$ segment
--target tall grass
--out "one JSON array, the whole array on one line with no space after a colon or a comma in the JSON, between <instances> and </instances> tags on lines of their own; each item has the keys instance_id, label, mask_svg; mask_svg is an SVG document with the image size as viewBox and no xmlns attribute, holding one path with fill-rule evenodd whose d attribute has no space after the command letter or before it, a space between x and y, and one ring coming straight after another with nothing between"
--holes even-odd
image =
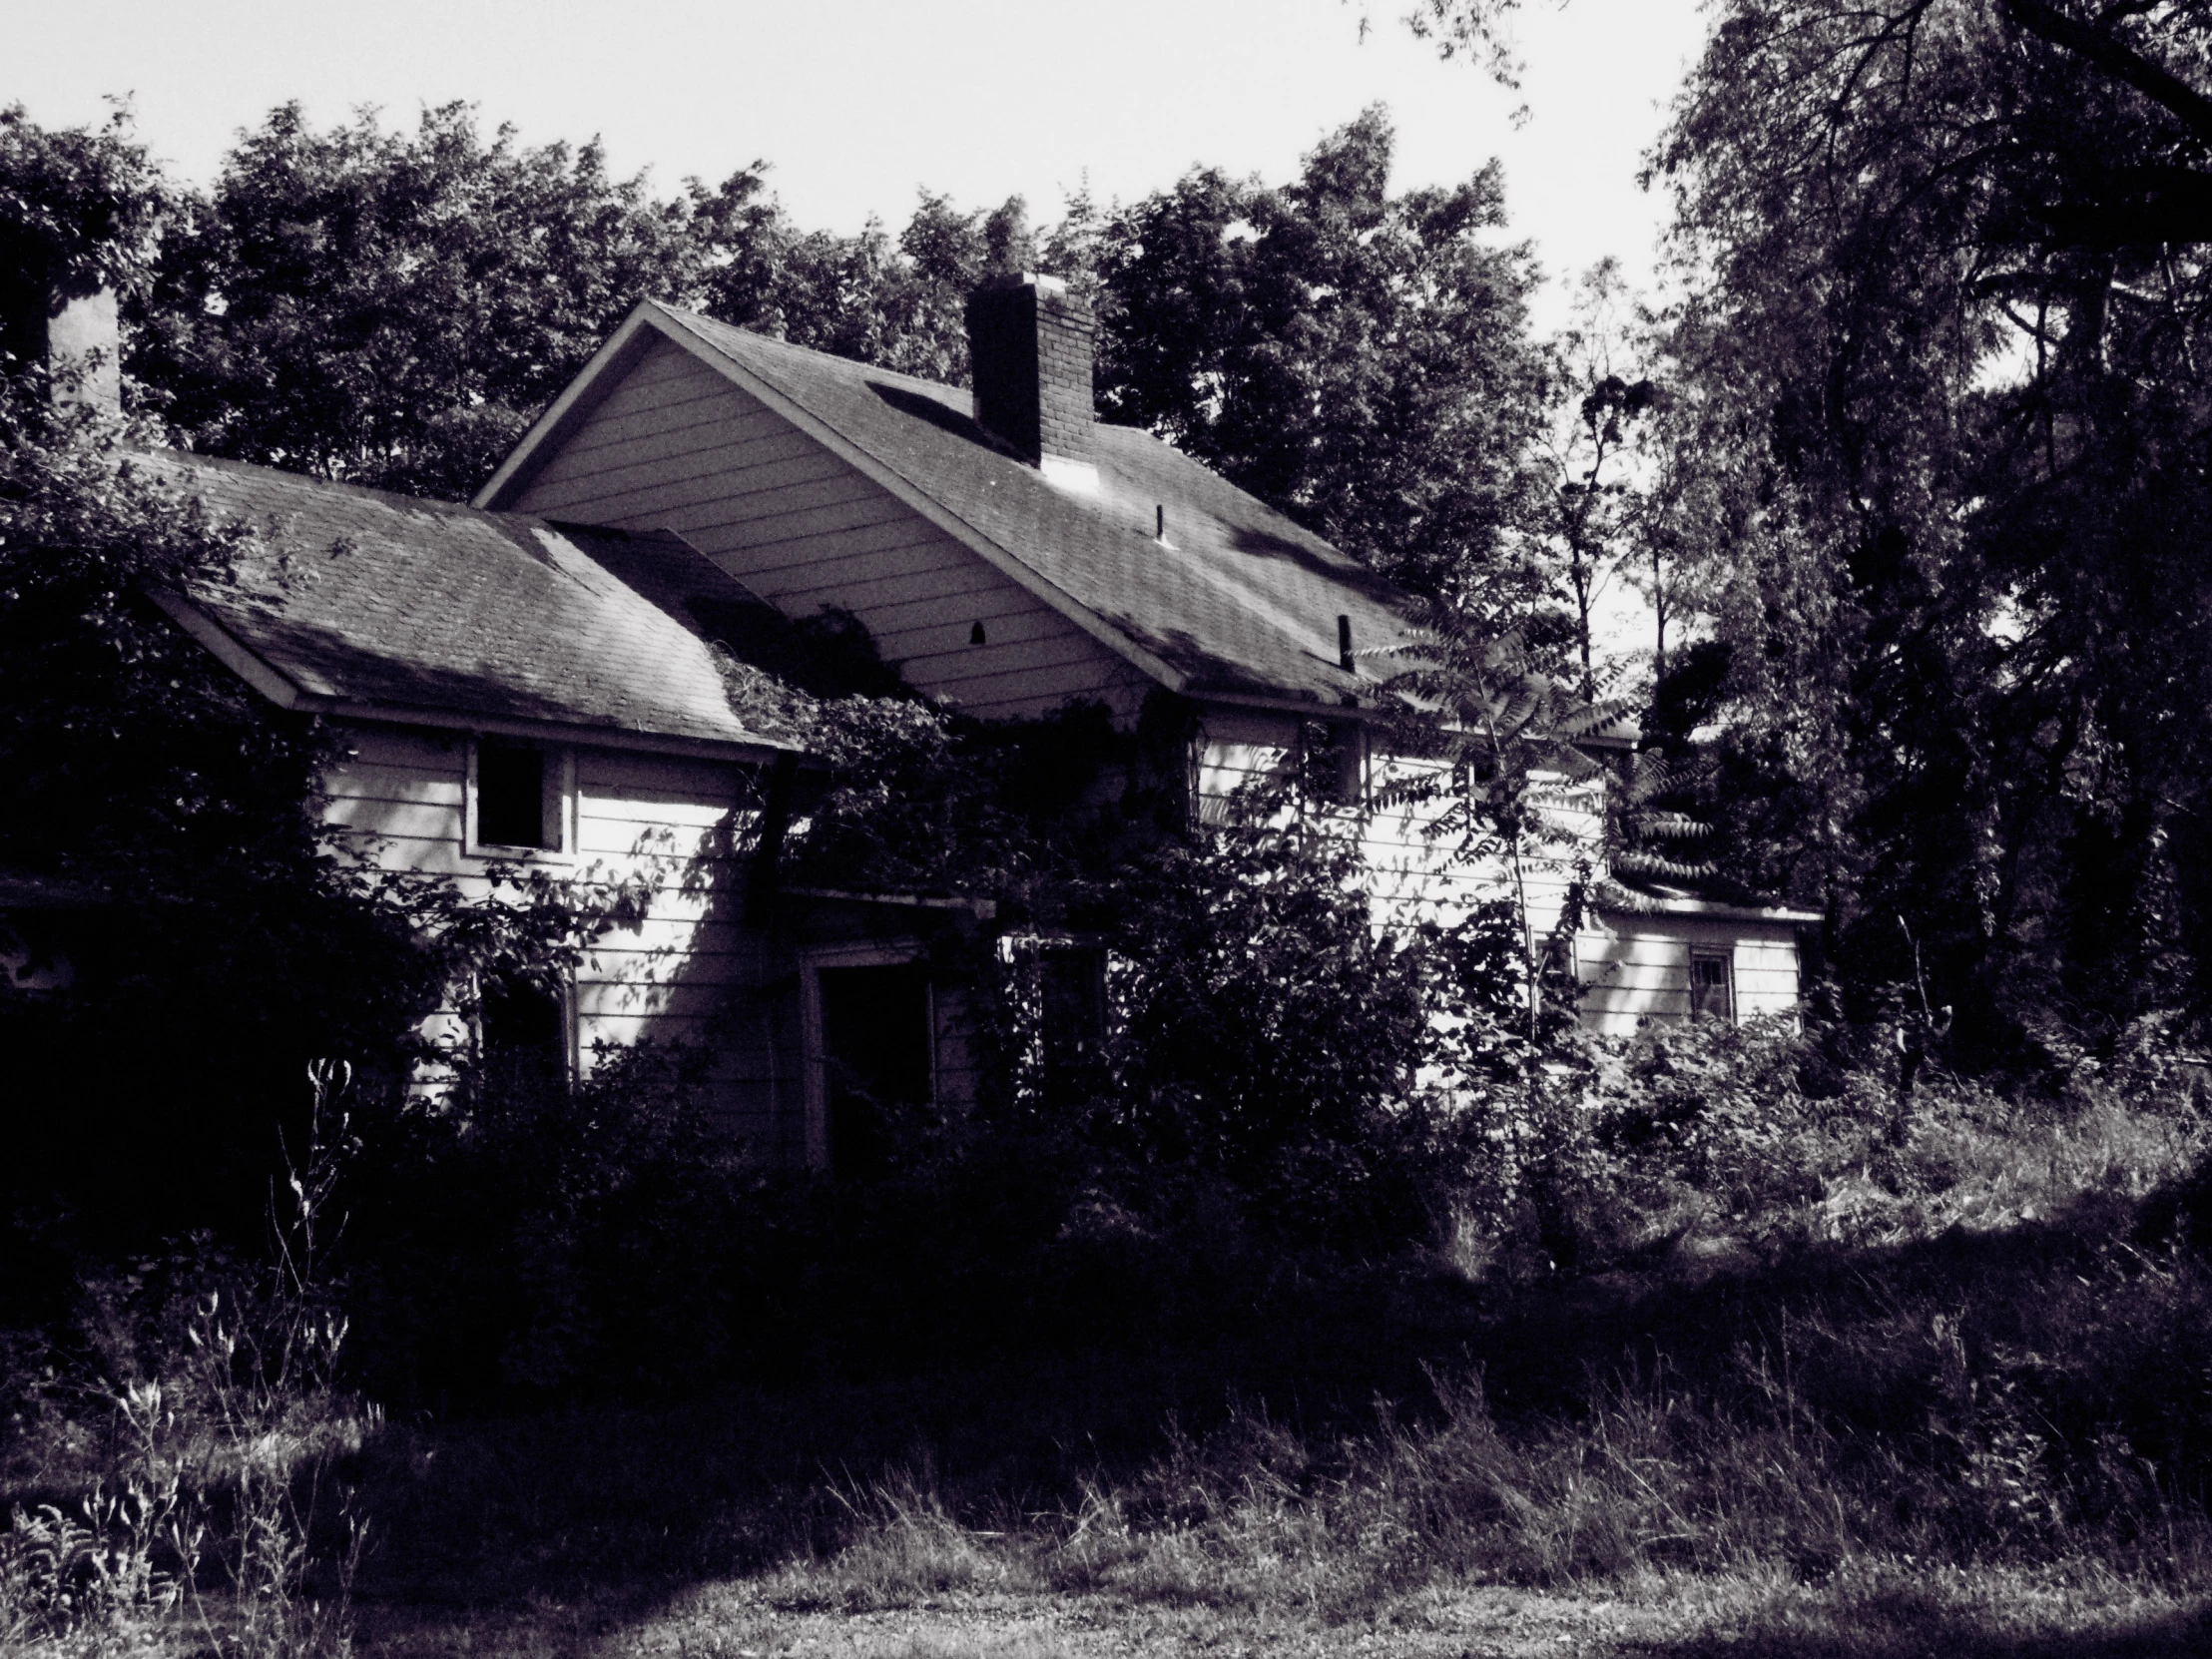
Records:
<instances>
[{"instance_id":1,"label":"tall grass","mask_svg":"<svg viewBox=\"0 0 2212 1659\"><path fill-rule=\"evenodd\" d=\"M2212 1591L2212 1272L2184 1225L2208 1138L2201 1092L2186 1071L2151 1063L2032 1097L1936 1077L1900 1114L1879 1073L1849 1073L1816 1090L1786 1033L1662 1032L1568 1072L1539 1166L1496 1172L1491 1191L1545 1199L1441 1208L1431 1248L1373 1263L1271 1248L1230 1208L1194 1191L1105 1231L1023 1213L1011 1245L957 1202L987 1191L974 1171L947 1174L931 1233L833 1192L802 1195L833 1222L863 1222L836 1287L887 1264L873 1300L820 1308L784 1284L769 1331L807 1340L783 1371L644 1403L578 1391L504 1414L384 1425L346 1394L332 1367L345 1327L306 1287L313 1245L295 1229L273 1278L189 1250L90 1300L95 1389L13 1444L23 1510L0 1550L0 1635L63 1649L124 1630L229 1654L344 1651L351 1502L390 1544L366 1569L377 1598L520 1606L585 1587L633 1603L728 1579L776 1617L870 1612L1000 1593L1104 1598L1203 1618L1365 1620L1489 1584L1556 1598L1656 1595L1817 1634L1906 1586L1949 1585L1905 1623L1923 1647L1990 1584L2036 1587L2043 1637L2125 1597L2170 1612ZM843 1354L877 1309L918 1294L899 1330L970 1319L990 1340ZM677 1319L639 1373L711 1372ZM763 1233L811 1216L747 1177ZM770 1263L798 1262L833 1229L810 1221ZM1030 1298L991 1323L975 1310L1011 1286ZM718 1316L729 1333L749 1305L735 1289ZM1014 1331L1057 1297L1052 1324ZM1046 1273L1014 1246L1040 1237Z\"/></svg>"},{"instance_id":2,"label":"tall grass","mask_svg":"<svg viewBox=\"0 0 2212 1659\"><path fill-rule=\"evenodd\" d=\"M1499 1277L1496 1236L1471 1267L1442 1247L1438 1270L1486 1288L1463 1358L1433 1368L1428 1398L1380 1401L1365 1428L1319 1430L1254 1403L1132 1473L1101 1472L1050 1513L967 1531L943 1492L907 1477L883 1482L843 1551L813 1570L824 1594L848 1605L913 1596L916 1559L958 1564L961 1581L1355 1617L1421 1589L1501 1582L1563 1590L1683 1575L1816 1587L1903 1572L2084 1573L2175 1593L2212 1591L2212 1268L2184 1242L2145 1231L2157 1201L2205 1157L2205 1118L2188 1077L2169 1073L2154 1088L2081 1079L2062 1099L2019 1102L1948 1080L1925 1092L1900 1139L1891 1100L1863 1087L1744 1106L1734 1127L1703 1114L1673 1135L1606 1138L1606 1101L1588 1110L1578 1179L1591 1241L1580 1281Z\"/></svg>"},{"instance_id":3,"label":"tall grass","mask_svg":"<svg viewBox=\"0 0 2212 1659\"><path fill-rule=\"evenodd\" d=\"M11 1474L28 1472L48 1496L14 1505L0 1537L0 1644L15 1652L193 1651L233 1659L301 1659L349 1652L348 1600L363 1534L335 1472L376 1427L376 1415L337 1386L337 1364L347 1327L318 1279L327 1209L346 1144L342 1070L318 1063L309 1073L315 1095L309 1144L287 1170L288 1206L273 1213L273 1260L257 1270L201 1240L84 1287L83 1352L69 1371L53 1371L23 1403L8 1444Z\"/></svg>"}]
</instances>

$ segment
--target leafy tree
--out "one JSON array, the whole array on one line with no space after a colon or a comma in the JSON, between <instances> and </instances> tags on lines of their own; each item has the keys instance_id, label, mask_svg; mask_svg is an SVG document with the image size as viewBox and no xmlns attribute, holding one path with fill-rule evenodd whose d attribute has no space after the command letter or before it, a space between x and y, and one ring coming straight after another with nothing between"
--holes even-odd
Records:
<instances>
[{"instance_id":1,"label":"leafy tree","mask_svg":"<svg viewBox=\"0 0 2212 1659\"><path fill-rule=\"evenodd\" d=\"M1862 987L1915 982L1914 938L1969 1049L1997 1053L2024 1027L2065 1053L2060 1027L2096 1034L2178 997L2203 1005L2208 913L2199 877L2208 761L2201 721L2211 665L2194 637L2203 591L2205 238L2212 229L2212 13L2198 0L1734 0L1716 10L1708 47L1653 165L1676 194L1678 247L1691 287L1673 345L1706 473L1703 535L1678 516L1667 528L1731 646L1734 780L1749 786L1770 858L1829 899L1847 972ZM1434 0L1421 19L1510 77L1509 0Z\"/></svg>"},{"instance_id":2,"label":"leafy tree","mask_svg":"<svg viewBox=\"0 0 2212 1659\"><path fill-rule=\"evenodd\" d=\"M1504 224L1500 178L1494 165L1456 188L1388 194L1392 130L1377 108L1322 141L1295 184L1278 189L1204 170L1109 217L1094 238L1061 238L1074 253L1092 246L1102 332L1097 388L1105 418L1147 427L1384 572L1428 593L1473 580L1534 590L1533 574L1505 555L1500 538L1523 492L1522 460L1538 414L1539 365L1525 338L1525 301L1535 277L1525 247L1494 247L1488 239Z\"/></svg>"},{"instance_id":3,"label":"leafy tree","mask_svg":"<svg viewBox=\"0 0 2212 1659\"><path fill-rule=\"evenodd\" d=\"M1646 540L1647 481L1637 475L1659 389L1634 363L1635 343L1621 309L1628 296L1616 264L1608 259L1584 276L1570 326L1547 346L1553 420L1538 446L1545 488L1531 493L1530 524L1548 547L1551 564L1570 604L1582 694L1587 701L1598 696L1593 615L1600 600Z\"/></svg>"},{"instance_id":4,"label":"leafy tree","mask_svg":"<svg viewBox=\"0 0 2212 1659\"><path fill-rule=\"evenodd\" d=\"M342 752L342 737L314 719L274 708L173 623L156 601L166 593L222 587L242 562L270 557L257 528L215 521L201 504L136 463L150 433L51 405L35 377L0 383L0 756L15 808L0 827L0 879L10 890L0 941L15 957L67 962L74 981L51 989L0 976L0 1033L11 1049L12 1148L0 1196L26 1216L57 1206L103 1248L197 1226L258 1233L279 1124L299 1128L309 1059L338 1055L359 1066L365 1092L393 1095L425 1048L421 1018L495 962L536 969L572 964L584 940L637 908L635 891L588 891L494 867L490 893L466 898L444 879L363 866L321 815L320 777Z\"/></svg>"},{"instance_id":5,"label":"leafy tree","mask_svg":"<svg viewBox=\"0 0 2212 1659\"><path fill-rule=\"evenodd\" d=\"M1910 980L1903 915L1966 1035L1989 1044L2016 1022L2107 1030L2147 1007L2194 994L2209 938L2192 871L2210 761L2196 716L2212 686L2194 620L2206 598L2203 517L2205 264L2186 207L2208 152L2186 78L2204 78L2205 16L2198 6L2055 7L2029 3L1777 6L1743 0L1725 12L1659 162L1676 184L1683 237L1707 275L1684 325L1696 376L1750 410L1744 425L1796 523L1808 608L1758 619L1766 650L1820 660L1798 703L1810 722L1842 724L1858 801L1845 954L1863 980Z\"/></svg>"},{"instance_id":6,"label":"leafy tree","mask_svg":"<svg viewBox=\"0 0 2212 1659\"><path fill-rule=\"evenodd\" d=\"M0 350L15 363L0 362L0 373L42 359L46 348L44 324L55 300L83 297L106 285L127 292L142 292L150 279L159 232L174 197L144 147L132 137L129 109L118 107L104 126L51 132L33 125L20 105L0 108Z\"/></svg>"},{"instance_id":7,"label":"leafy tree","mask_svg":"<svg viewBox=\"0 0 2212 1659\"><path fill-rule=\"evenodd\" d=\"M331 745L313 722L273 710L154 608L151 591L223 581L251 535L219 525L134 470L110 432L48 410L34 385L11 384L0 412L0 754L14 807L0 830L0 870L60 899L20 923L43 935L23 941L71 962L77 986L59 999L0 985L0 1014L13 1054L9 1200L24 1205L63 1193L92 1226L134 1231L257 1217L280 1107L304 1102L299 1067L317 1053L395 1064L409 1016L431 988L401 917L384 914L339 876L314 816L315 781Z\"/></svg>"},{"instance_id":8,"label":"leafy tree","mask_svg":"<svg viewBox=\"0 0 2212 1659\"><path fill-rule=\"evenodd\" d=\"M894 241L874 220L855 238L801 232L773 200L748 206L737 256L710 276L704 305L716 317L814 348L950 384L965 384L969 373L964 317L965 296L990 276L1028 269L1035 258L1023 200L1012 198L995 210L962 213L945 197L923 193L908 224Z\"/></svg>"},{"instance_id":9,"label":"leafy tree","mask_svg":"<svg viewBox=\"0 0 2212 1659\"><path fill-rule=\"evenodd\" d=\"M156 283L140 308L129 365L148 395L206 451L423 494L466 497L639 297L695 301L713 265L755 221L763 170L740 170L716 190L691 180L674 200L656 200L642 178L611 179L598 145L523 147L504 125L486 139L468 105L425 110L413 134L387 132L369 111L324 132L309 127L296 104L281 106L238 145L206 200L192 199L164 239Z\"/></svg>"}]
</instances>

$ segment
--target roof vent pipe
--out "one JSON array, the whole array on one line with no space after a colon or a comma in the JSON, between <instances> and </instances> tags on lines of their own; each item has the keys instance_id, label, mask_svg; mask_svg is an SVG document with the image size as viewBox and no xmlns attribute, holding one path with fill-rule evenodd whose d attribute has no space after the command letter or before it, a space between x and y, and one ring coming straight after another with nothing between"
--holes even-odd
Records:
<instances>
[{"instance_id":1,"label":"roof vent pipe","mask_svg":"<svg viewBox=\"0 0 2212 1659\"><path fill-rule=\"evenodd\" d=\"M1346 614L1339 614L1337 620L1338 628L1339 659L1342 670L1348 674L1356 672L1356 661L1353 644L1351 618Z\"/></svg>"}]
</instances>

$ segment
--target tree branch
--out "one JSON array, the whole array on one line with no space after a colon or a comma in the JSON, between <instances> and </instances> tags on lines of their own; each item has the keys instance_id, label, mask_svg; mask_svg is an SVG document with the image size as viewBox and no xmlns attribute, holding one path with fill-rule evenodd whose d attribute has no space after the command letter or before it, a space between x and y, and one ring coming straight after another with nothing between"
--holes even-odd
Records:
<instances>
[{"instance_id":1,"label":"tree branch","mask_svg":"<svg viewBox=\"0 0 2212 1659\"><path fill-rule=\"evenodd\" d=\"M2080 58L2153 100L2174 116L2200 141L2212 146L2212 100L2113 35L2064 14L2046 0L2001 0L2002 10L2016 25L2046 42Z\"/></svg>"}]
</instances>

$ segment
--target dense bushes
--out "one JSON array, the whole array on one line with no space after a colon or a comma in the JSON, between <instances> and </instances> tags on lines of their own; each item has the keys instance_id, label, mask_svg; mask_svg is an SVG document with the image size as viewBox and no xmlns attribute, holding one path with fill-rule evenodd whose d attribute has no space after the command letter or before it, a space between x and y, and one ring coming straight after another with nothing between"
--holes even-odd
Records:
<instances>
[{"instance_id":1,"label":"dense bushes","mask_svg":"<svg viewBox=\"0 0 2212 1659\"><path fill-rule=\"evenodd\" d=\"M288 1200L273 1209L269 1259L243 1260L205 1234L81 1278L76 1319L39 1366L18 1351L0 1381L10 1526L0 1533L0 1644L64 1652L167 1651L169 1640L229 1659L347 1653L347 1600L364 1533L344 1472L379 1423L377 1413L337 1384L337 1362L349 1328L322 1278L323 1256L341 1219L328 1208L342 1163L355 1149L341 1101L347 1069L325 1063L312 1069L308 1131L287 1171Z\"/></svg>"}]
</instances>

